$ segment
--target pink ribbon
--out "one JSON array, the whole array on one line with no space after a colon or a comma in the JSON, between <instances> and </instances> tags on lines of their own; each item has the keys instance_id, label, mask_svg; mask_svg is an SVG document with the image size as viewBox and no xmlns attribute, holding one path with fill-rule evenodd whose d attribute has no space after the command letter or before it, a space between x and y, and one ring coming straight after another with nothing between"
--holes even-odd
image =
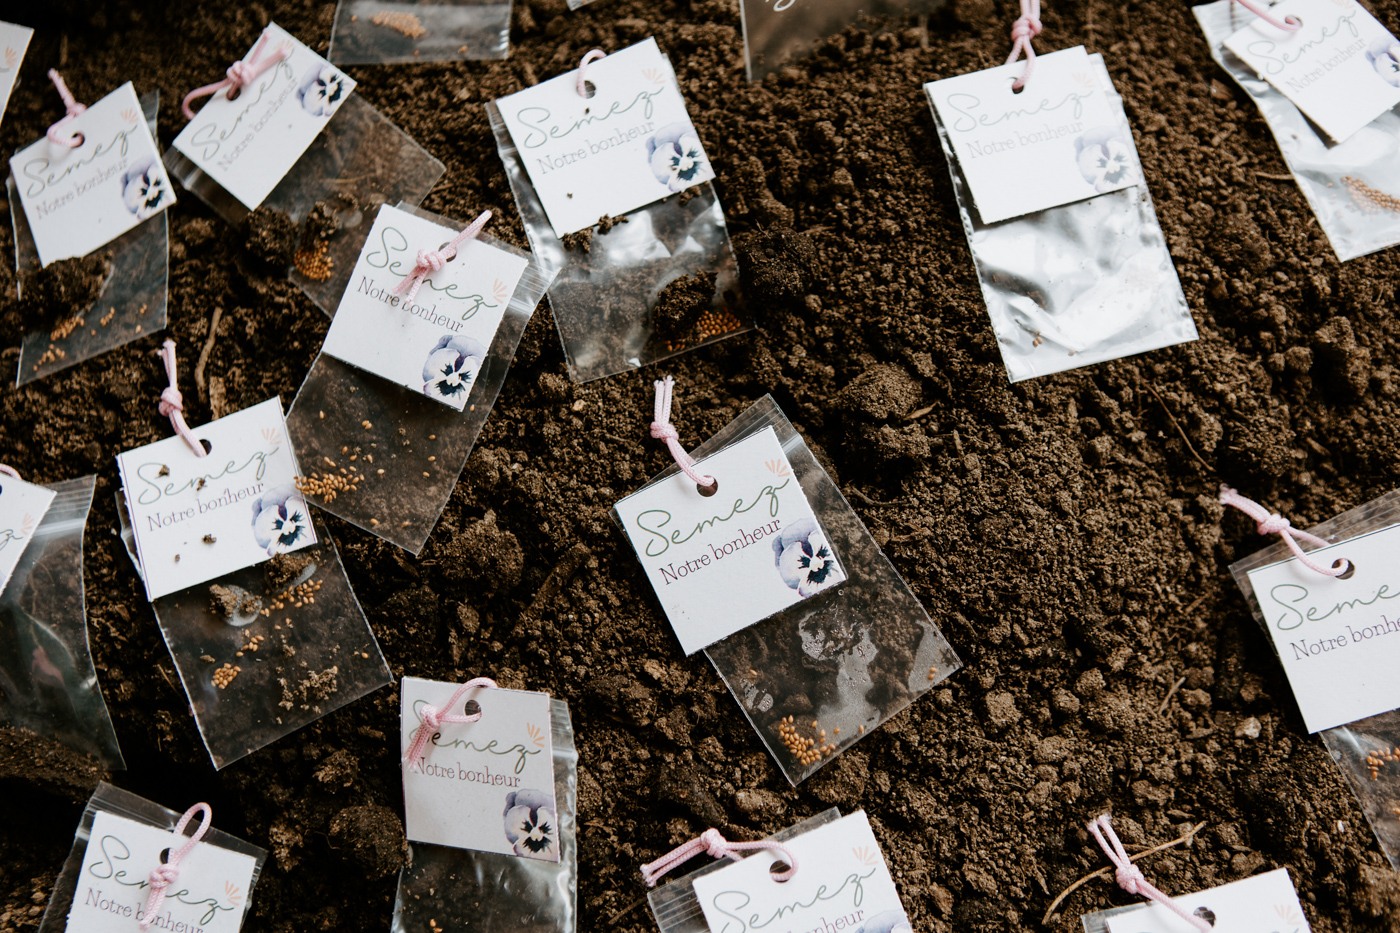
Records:
<instances>
[{"instance_id":1,"label":"pink ribbon","mask_svg":"<svg viewBox=\"0 0 1400 933\"><path fill-rule=\"evenodd\" d=\"M1036 54L1031 41L1041 34L1043 28L1040 18L1040 0L1020 0L1021 15L1015 22L1011 30L1013 45L1011 52L1006 62L1007 66L1014 63L1024 51L1026 58L1026 66L1020 77L1012 84L1013 90L1020 91L1030 78L1034 69Z\"/></svg>"},{"instance_id":2,"label":"pink ribbon","mask_svg":"<svg viewBox=\"0 0 1400 933\"><path fill-rule=\"evenodd\" d=\"M188 120L193 120L195 115L190 105L192 101L200 97L213 95L226 88L232 90L240 90L258 78L270 68L287 57L289 52L285 46L281 46L265 58L260 56L270 36L265 32L255 45L247 58L233 63L227 70L225 79L194 89L185 96L181 104L182 112Z\"/></svg>"},{"instance_id":3,"label":"pink ribbon","mask_svg":"<svg viewBox=\"0 0 1400 933\"><path fill-rule=\"evenodd\" d=\"M19 473L13 468L0 462L0 474L7 475L15 479L20 480L21 478Z\"/></svg>"},{"instance_id":4,"label":"pink ribbon","mask_svg":"<svg viewBox=\"0 0 1400 933\"><path fill-rule=\"evenodd\" d=\"M182 395L177 387L177 374L175 344L173 340L165 339L161 353L168 377L169 385L161 392L159 404L160 415L169 417L173 428L183 438L199 458L207 455L202 443L196 439L183 416L183 404Z\"/></svg>"},{"instance_id":5,"label":"pink ribbon","mask_svg":"<svg viewBox=\"0 0 1400 933\"><path fill-rule=\"evenodd\" d=\"M674 382L673 377L667 376L662 380L658 380L654 383L656 392L654 411L654 420L650 426L651 437L665 441L678 467L698 486L708 488L717 485L717 480L712 476L698 473L695 469L695 461L684 449L679 442L678 432L670 423L670 414Z\"/></svg>"},{"instance_id":6,"label":"pink ribbon","mask_svg":"<svg viewBox=\"0 0 1400 933\"><path fill-rule=\"evenodd\" d=\"M1130 859L1112 827L1109 814L1103 814L1087 825L1090 831L1115 867L1115 878L1120 887L1132 896L1142 896L1162 905L1203 933L1211 933L1212 927L1209 922L1186 911L1144 878L1143 873Z\"/></svg>"},{"instance_id":7,"label":"pink ribbon","mask_svg":"<svg viewBox=\"0 0 1400 933\"><path fill-rule=\"evenodd\" d=\"M1296 32L1302 23L1295 17L1290 15L1281 21L1274 18L1266 12L1264 8L1249 0L1235 0L1243 7L1276 28L1288 32Z\"/></svg>"},{"instance_id":8,"label":"pink ribbon","mask_svg":"<svg viewBox=\"0 0 1400 933\"><path fill-rule=\"evenodd\" d=\"M66 115L48 128L46 135L52 144L72 149L80 146L84 141L81 133L70 133L65 135L60 132L67 124L86 111L86 107L77 102L56 70L49 69L48 76L55 86L65 106Z\"/></svg>"},{"instance_id":9,"label":"pink ribbon","mask_svg":"<svg viewBox=\"0 0 1400 933\"><path fill-rule=\"evenodd\" d=\"M179 877L179 864L199 842L208 830L212 819L212 810L208 804L202 802L194 805L183 814L173 831L175 837L183 837L186 828L196 813L204 815L198 828L178 850L172 850L169 858L150 873L149 880L150 892L142 919L138 925L144 930L150 926L165 897L166 888L177 882Z\"/></svg>"},{"instance_id":10,"label":"pink ribbon","mask_svg":"<svg viewBox=\"0 0 1400 933\"><path fill-rule=\"evenodd\" d=\"M430 704L425 704L420 711L421 724L415 731L412 742L404 759L411 764L422 758L431 739L442 724L463 724L476 722L482 717L480 712L467 715L446 715L443 710ZM478 687L497 689L498 684L489 678L482 677L471 680L459 686L444 708L451 710L469 690Z\"/></svg>"},{"instance_id":11,"label":"pink ribbon","mask_svg":"<svg viewBox=\"0 0 1400 933\"><path fill-rule=\"evenodd\" d=\"M776 881L788 881L797 871L797 861L786 847L778 843L766 840L742 843L732 843L724 839L717 829L712 828L707 830L699 837L680 846L658 859L641 867L641 874L648 887L654 887L661 876L703 851L714 859L727 858L737 861L741 860L741 852L766 849L780 853L788 866L784 872L772 874Z\"/></svg>"},{"instance_id":12,"label":"pink ribbon","mask_svg":"<svg viewBox=\"0 0 1400 933\"><path fill-rule=\"evenodd\" d=\"M461 244L476 237L493 216L491 210L486 210L452 240L439 250L419 250L414 267L395 289L395 294L403 294L406 289L405 302L411 302L429 275L444 268L445 264L455 257Z\"/></svg>"},{"instance_id":13,"label":"pink ribbon","mask_svg":"<svg viewBox=\"0 0 1400 933\"><path fill-rule=\"evenodd\" d=\"M606 57L606 53L599 49L595 48L584 55L577 70L577 92L580 97L587 97L585 78L587 67L593 61Z\"/></svg>"},{"instance_id":14,"label":"pink ribbon","mask_svg":"<svg viewBox=\"0 0 1400 933\"><path fill-rule=\"evenodd\" d=\"M1239 494L1237 490L1222 484L1220 492L1220 502L1243 512L1255 520L1260 534L1279 534L1301 564L1316 572L1336 578L1347 572L1351 565L1345 558L1339 558L1330 568L1322 566L1308 557L1295 539L1301 538L1319 548L1330 546L1331 542L1305 531L1293 528L1290 521L1276 512L1270 513L1265 507Z\"/></svg>"}]
</instances>

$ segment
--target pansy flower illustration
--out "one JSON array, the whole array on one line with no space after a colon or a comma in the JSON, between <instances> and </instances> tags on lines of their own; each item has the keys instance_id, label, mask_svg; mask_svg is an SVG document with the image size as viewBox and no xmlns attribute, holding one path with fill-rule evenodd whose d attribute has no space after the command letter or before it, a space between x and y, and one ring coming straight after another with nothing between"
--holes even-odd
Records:
<instances>
[{"instance_id":1,"label":"pansy flower illustration","mask_svg":"<svg viewBox=\"0 0 1400 933\"><path fill-rule=\"evenodd\" d=\"M1102 193L1118 187L1130 177L1133 171L1131 145L1123 140L1119 128L1106 126L1093 129L1076 139L1075 144L1077 163L1083 177L1097 192Z\"/></svg>"},{"instance_id":2,"label":"pansy flower illustration","mask_svg":"<svg viewBox=\"0 0 1400 933\"><path fill-rule=\"evenodd\" d=\"M674 192L682 191L699 177L707 164L704 152L695 129L689 122L677 122L664 127L647 141L647 150L650 167L658 181Z\"/></svg>"},{"instance_id":3,"label":"pansy flower illustration","mask_svg":"<svg viewBox=\"0 0 1400 933\"><path fill-rule=\"evenodd\" d=\"M330 65L312 67L307 73L298 90L297 95L304 109L313 116L331 117L348 96L347 77Z\"/></svg>"},{"instance_id":4,"label":"pansy flower illustration","mask_svg":"<svg viewBox=\"0 0 1400 933\"><path fill-rule=\"evenodd\" d=\"M170 193L169 182L159 169L154 159L147 159L128 170L121 178L123 200L128 210L135 215L137 220L144 220L152 216L168 204Z\"/></svg>"},{"instance_id":5,"label":"pansy flower illustration","mask_svg":"<svg viewBox=\"0 0 1400 933\"><path fill-rule=\"evenodd\" d=\"M430 397L442 400L463 400L471 388L486 355L486 348L471 338L447 335L442 337L430 352L423 368L423 392Z\"/></svg>"},{"instance_id":6,"label":"pansy flower illustration","mask_svg":"<svg viewBox=\"0 0 1400 933\"><path fill-rule=\"evenodd\" d=\"M518 855L557 862L559 855L558 829L553 796L542 791L526 789L508 793L505 802L504 823L505 835Z\"/></svg>"},{"instance_id":7,"label":"pansy flower illustration","mask_svg":"<svg viewBox=\"0 0 1400 933\"><path fill-rule=\"evenodd\" d=\"M264 494L253 506L253 533L260 547L266 548L269 557L293 550L308 541L312 535L309 511L301 493L291 484L278 487Z\"/></svg>"},{"instance_id":8,"label":"pansy flower illustration","mask_svg":"<svg viewBox=\"0 0 1400 933\"><path fill-rule=\"evenodd\" d=\"M912 933L912 926L903 910L898 909L879 913L867 921L856 933Z\"/></svg>"},{"instance_id":9,"label":"pansy flower illustration","mask_svg":"<svg viewBox=\"0 0 1400 933\"><path fill-rule=\"evenodd\" d=\"M1389 37L1383 37L1372 42L1366 53L1367 58L1378 75L1391 86L1400 87L1400 43Z\"/></svg>"},{"instance_id":10,"label":"pansy flower illustration","mask_svg":"<svg viewBox=\"0 0 1400 933\"><path fill-rule=\"evenodd\" d=\"M826 540L823 532L811 518L804 518L784 529L772 542L776 567L786 585L797 590L801 597L806 598L830 587L845 579Z\"/></svg>"}]
</instances>

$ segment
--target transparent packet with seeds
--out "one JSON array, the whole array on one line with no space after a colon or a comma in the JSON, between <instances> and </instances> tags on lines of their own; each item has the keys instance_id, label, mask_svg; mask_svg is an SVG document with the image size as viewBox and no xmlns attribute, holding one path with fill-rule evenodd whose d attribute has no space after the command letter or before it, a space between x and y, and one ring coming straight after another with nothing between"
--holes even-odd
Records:
<instances>
[{"instance_id":1,"label":"transparent packet with seeds","mask_svg":"<svg viewBox=\"0 0 1400 933\"><path fill-rule=\"evenodd\" d=\"M1400 131L1400 109L1389 110L1340 144L1333 143L1299 110L1297 106L1224 46L1224 40L1253 21L1256 15L1229 0L1192 7L1215 61L1252 99L1275 138L1283 159L1340 261L1345 261L1400 243Z\"/></svg>"},{"instance_id":2,"label":"transparent packet with seeds","mask_svg":"<svg viewBox=\"0 0 1400 933\"><path fill-rule=\"evenodd\" d=\"M797 785L961 667L962 662L771 396L763 397L690 454L697 460L772 427L820 526L841 561L848 578L840 586L805 599L704 649L706 654L789 782ZM824 752L814 761L797 745L809 739ZM647 486L680 472L674 465L651 479ZM612 520L622 527L616 508Z\"/></svg>"},{"instance_id":3,"label":"transparent packet with seeds","mask_svg":"<svg viewBox=\"0 0 1400 933\"><path fill-rule=\"evenodd\" d=\"M182 815L144 798L101 781L87 803L74 838L74 844L60 871L38 929L38 933L64 933L82 874L95 817L102 812L159 829L173 832ZM213 827L208 829L199 844L225 849L246 856L255 862L248 891L238 892L240 927L251 901L252 892L267 857L267 851ZM140 877L144 873L135 868L129 874ZM160 917L151 926L161 930ZM144 884L138 889L144 898L146 888Z\"/></svg>"},{"instance_id":4,"label":"transparent packet with seeds","mask_svg":"<svg viewBox=\"0 0 1400 933\"><path fill-rule=\"evenodd\" d=\"M477 933L573 933L577 926L577 754L569 708L566 702L554 698L550 704L560 858L558 862L428 844L411 841L409 864L401 870L391 929L393 933L420 933L433 929L469 929Z\"/></svg>"},{"instance_id":5,"label":"transparent packet with seeds","mask_svg":"<svg viewBox=\"0 0 1400 933\"><path fill-rule=\"evenodd\" d=\"M722 209L712 184L707 182L612 219L612 227L604 233L598 225L565 239L582 238L582 245L569 245L555 234L497 105L486 105L499 152L533 253L543 262L560 270L549 289L550 304L573 380L584 382L640 367L752 329L752 321L740 298L737 266ZM652 317L663 289L679 278L698 274L715 276L709 311L702 318L693 340L669 341L655 336Z\"/></svg>"},{"instance_id":6,"label":"transparent packet with seeds","mask_svg":"<svg viewBox=\"0 0 1400 933\"><path fill-rule=\"evenodd\" d=\"M374 211L382 203L419 203L446 170L443 164L353 91L330 119L321 133L260 205L285 214L298 228L299 247L289 276L327 316L333 315L370 228ZM235 228L250 214L248 208L172 146L162 159L169 173Z\"/></svg>"},{"instance_id":7,"label":"transparent packet with seeds","mask_svg":"<svg viewBox=\"0 0 1400 933\"><path fill-rule=\"evenodd\" d=\"M931 98L930 102L985 301L1010 381L1015 382L1194 340L1197 333L1145 183L993 224L983 224L949 138ZM1118 121L1138 175L1142 177L1130 127L1100 54L1090 57Z\"/></svg>"},{"instance_id":8,"label":"transparent packet with seeds","mask_svg":"<svg viewBox=\"0 0 1400 933\"><path fill-rule=\"evenodd\" d=\"M324 353L317 356L287 414L288 431L309 480L304 496L318 507L418 555L438 520L500 391L525 328L556 272L538 257L484 233L477 239L529 260L474 381L465 408L460 411ZM402 202L398 207L446 227L457 222ZM355 485L325 494L317 491L318 480L342 485L341 476ZM363 221L366 231L372 224L372 214Z\"/></svg>"},{"instance_id":9,"label":"transparent packet with seeds","mask_svg":"<svg viewBox=\"0 0 1400 933\"><path fill-rule=\"evenodd\" d=\"M322 530L317 544L153 600L151 606L186 691L196 723L215 768L220 769L391 682L391 673L351 586L333 540ZM124 494L116 493L123 542L139 573L140 567Z\"/></svg>"},{"instance_id":10,"label":"transparent packet with seeds","mask_svg":"<svg viewBox=\"0 0 1400 933\"><path fill-rule=\"evenodd\" d=\"M327 55L329 62L340 65L503 59L508 56L512 3L508 0L420 0L416 2L383 2L379 0L339 0Z\"/></svg>"},{"instance_id":11,"label":"transparent packet with seeds","mask_svg":"<svg viewBox=\"0 0 1400 933\"><path fill-rule=\"evenodd\" d=\"M168 217L164 210L103 246L99 251L110 256L112 269L91 307L77 321L76 326L26 333L22 343L15 385L19 386L40 379L166 327L167 315L168 250ZM40 259L12 174L5 180L14 230L19 295L22 299L26 278L40 271ZM140 97L141 108L153 138L156 133L159 92L150 92Z\"/></svg>"},{"instance_id":12,"label":"transparent packet with seeds","mask_svg":"<svg viewBox=\"0 0 1400 933\"><path fill-rule=\"evenodd\" d=\"M1392 868L1400 871L1400 753L1400 710L1392 710L1319 732L1332 759L1347 780ZM1400 490L1393 490L1372 501L1305 530L1333 544L1400 524ZM1281 541L1230 565L1230 572L1244 595L1256 620L1267 631L1267 624L1248 576L1249 572L1291 558L1293 552Z\"/></svg>"},{"instance_id":13,"label":"transparent packet with seeds","mask_svg":"<svg viewBox=\"0 0 1400 933\"><path fill-rule=\"evenodd\" d=\"M850 26L927 13L942 6L943 0L779 0L741 0L740 7L748 81L755 82L778 70L786 63L806 56Z\"/></svg>"},{"instance_id":14,"label":"transparent packet with seeds","mask_svg":"<svg viewBox=\"0 0 1400 933\"><path fill-rule=\"evenodd\" d=\"M46 514L35 529L7 585L0 592L0 724L45 736L99 760L110 769L126 768L91 657L87 631L83 574L83 537L97 477L89 476L48 485L56 494Z\"/></svg>"}]
</instances>

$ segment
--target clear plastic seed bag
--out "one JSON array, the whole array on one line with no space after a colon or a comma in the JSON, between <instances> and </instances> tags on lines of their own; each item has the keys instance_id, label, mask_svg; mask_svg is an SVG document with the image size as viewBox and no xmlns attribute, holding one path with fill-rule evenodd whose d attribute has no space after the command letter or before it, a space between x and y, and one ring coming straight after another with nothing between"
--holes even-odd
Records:
<instances>
[{"instance_id":1,"label":"clear plastic seed bag","mask_svg":"<svg viewBox=\"0 0 1400 933\"><path fill-rule=\"evenodd\" d=\"M1011 382L1072 369L1196 339L1197 331L1178 279L1145 183L993 224L982 222L947 132L930 100L983 295ZM1088 55L1121 126L1118 138L1125 141L1138 177L1142 177L1130 127L1100 54Z\"/></svg>"},{"instance_id":2,"label":"clear plastic seed bag","mask_svg":"<svg viewBox=\"0 0 1400 933\"><path fill-rule=\"evenodd\" d=\"M391 929L393 933L423 933L430 930L470 929L475 933L573 933L577 926L577 755L568 704L555 698L550 704L560 856L559 862L410 842L409 864L401 871Z\"/></svg>"},{"instance_id":3,"label":"clear plastic seed bag","mask_svg":"<svg viewBox=\"0 0 1400 933\"><path fill-rule=\"evenodd\" d=\"M820 3L802 2L798 0L741 0L740 5L748 80L757 81L778 70L786 63L810 54L822 43L858 23L885 18L896 18L925 13L942 6L943 0L824 0Z\"/></svg>"},{"instance_id":4,"label":"clear plastic seed bag","mask_svg":"<svg viewBox=\"0 0 1400 933\"><path fill-rule=\"evenodd\" d=\"M84 314L26 334L22 343L16 381L17 386L39 379L165 328L167 319L168 220L165 212L140 224L98 250L110 263L110 270L96 299ZM19 294L23 301L26 279L40 271L40 258L12 175L5 180L14 230ZM140 103L151 134L155 137L159 97L158 91L140 96Z\"/></svg>"},{"instance_id":5,"label":"clear plastic seed bag","mask_svg":"<svg viewBox=\"0 0 1400 933\"><path fill-rule=\"evenodd\" d=\"M1282 156L1339 259L1345 261L1400 243L1400 112L1389 110L1343 142L1334 145L1302 113L1295 104L1222 45L1227 38L1256 19L1254 14L1229 0L1192 7L1214 59L1254 101L1279 146Z\"/></svg>"},{"instance_id":6,"label":"clear plastic seed bag","mask_svg":"<svg viewBox=\"0 0 1400 933\"><path fill-rule=\"evenodd\" d=\"M381 2L377 0L339 0L327 58L336 65L455 61L506 58L509 53L509 32L512 10L511 0L419 0L415 2Z\"/></svg>"},{"instance_id":7,"label":"clear plastic seed bag","mask_svg":"<svg viewBox=\"0 0 1400 933\"><path fill-rule=\"evenodd\" d=\"M83 576L83 537L95 485L95 475L48 485L56 493L48 511L32 534L9 581L0 594L0 723L51 738L98 760L111 769L126 768L95 671L88 643Z\"/></svg>"}]
</instances>

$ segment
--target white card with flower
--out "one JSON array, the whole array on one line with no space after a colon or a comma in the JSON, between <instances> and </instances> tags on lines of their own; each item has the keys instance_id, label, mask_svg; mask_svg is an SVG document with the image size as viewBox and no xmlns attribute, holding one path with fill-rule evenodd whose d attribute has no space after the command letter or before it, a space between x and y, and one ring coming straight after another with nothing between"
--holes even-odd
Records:
<instances>
[{"instance_id":1,"label":"white card with flower","mask_svg":"<svg viewBox=\"0 0 1400 933\"><path fill-rule=\"evenodd\" d=\"M797 863L795 873L785 882L774 881L769 869L782 859L781 854L764 848L727 867L694 878L693 889L711 933L746 933L750 930L816 931L834 933L912 933L912 928L864 810L859 811L783 842Z\"/></svg>"},{"instance_id":2,"label":"white card with flower","mask_svg":"<svg viewBox=\"0 0 1400 933\"><path fill-rule=\"evenodd\" d=\"M20 67L33 34L33 29L27 27L6 22L0 22L0 116L3 116L17 79Z\"/></svg>"},{"instance_id":3,"label":"white card with flower","mask_svg":"<svg viewBox=\"0 0 1400 933\"><path fill-rule=\"evenodd\" d=\"M820 525L771 426L698 462L696 471L716 477L719 491L705 497L683 472L654 483L617 503L616 512L687 656L786 608L845 582L846 576L833 547Z\"/></svg>"},{"instance_id":4,"label":"white card with flower","mask_svg":"<svg viewBox=\"0 0 1400 933\"><path fill-rule=\"evenodd\" d=\"M460 685L405 676L401 684L401 756L407 756L423 723L423 708L430 704L445 715L462 716L465 710L480 711L480 719L469 723L441 722L417 761L402 761L406 836L411 841L559 862L559 825L556 812L550 697L543 693L484 687L471 690L451 709L446 708Z\"/></svg>"},{"instance_id":5,"label":"white card with flower","mask_svg":"<svg viewBox=\"0 0 1400 933\"><path fill-rule=\"evenodd\" d=\"M436 250L461 232L385 204L380 208L322 347L325 353L462 411L528 260L478 239L461 244L455 257L425 279L411 300L395 291L413 269L419 250Z\"/></svg>"},{"instance_id":6,"label":"white card with flower","mask_svg":"<svg viewBox=\"0 0 1400 933\"><path fill-rule=\"evenodd\" d=\"M141 926L149 893L149 875L163 862L166 851L184 844L173 832L100 810L95 812L66 925L66 933L146 933ZM179 861L177 881L170 886L148 929L208 933L237 933L241 926L257 866L256 858L201 840Z\"/></svg>"},{"instance_id":7,"label":"white card with flower","mask_svg":"<svg viewBox=\"0 0 1400 933\"><path fill-rule=\"evenodd\" d=\"M280 399L274 398L192 430L207 445L208 455L199 458L179 435L120 454L117 459L131 525L148 597L152 600L316 543L317 539L306 504L297 485L299 474L287 433Z\"/></svg>"},{"instance_id":8,"label":"white card with flower","mask_svg":"<svg viewBox=\"0 0 1400 933\"><path fill-rule=\"evenodd\" d=\"M1281 868L1172 900L1187 911L1208 921L1214 929L1231 933L1309 933L1310 927L1287 869ZM1108 933L1196 933L1195 929L1162 905L1151 904L1137 909L1112 913L1104 919Z\"/></svg>"},{"instance_id":9,"label":"white card with flower","mask_svg":"<svg viewBox=\"0 0 1400 933\"><path fill-rule=\"evenodd\" d=\"M1024 61L928 83L925 87L954 150L982 223L994 223L1140 184L1142 175L1130 128L1118 118L1102 84L1104 72L1082 46L1037 56L1032 76L1019 94L1011 86L1027 67Z\"/></svg>"},{"instance_id":10,"label":"white card with flower","mask_svg":"<svg viewBox=\"0 0 1400 933\"><path fill-rule=\"evenodd\" d=\"M46 137L17 152L9 162L42 266L91 253L175 203L174 193L132 84L128 81L64 125L63 132L81 135L82 143L72 148L51 143Z\"/></svg>"},{"instance_id":11,"label":"white card with flower","mask_svg":"<svg viewBox=\"0 0 1400 933\"><path fill-rule=\"evenodd\" d=\"M28 483L5 474L0 474L0 591L4 590L34 532L47 512L56 494L48 488Z\"/></svg>"},{"instance_id":12,"label":"white card with flower","mask_svg":"<svg viewBox=\"0 0 1400 933\"><path fill-rule=\"evenodd\" d=\"M714 171L692 123L672 68L652 37L589 64L585 77L595 96L579 95L575 70L495 101L557 237L597 225L601 217L621 215L714 178Z\"/></svg>"},{"instance_id":13,"label":"white card with flower","mask_svg":"<svg viewBox=\"0 0 1400 933\"><path fill-rule=\"evenodd\" d=\"M263 49L251 48L244 61L249 61L257 49L259 61L280 51L283 57L230 100L228 90L220 90L207 100L172 145L250 210L257 208L314 141L353 90L356 82L274 23L265 28Z\"/></svg>"}]
</instances>

